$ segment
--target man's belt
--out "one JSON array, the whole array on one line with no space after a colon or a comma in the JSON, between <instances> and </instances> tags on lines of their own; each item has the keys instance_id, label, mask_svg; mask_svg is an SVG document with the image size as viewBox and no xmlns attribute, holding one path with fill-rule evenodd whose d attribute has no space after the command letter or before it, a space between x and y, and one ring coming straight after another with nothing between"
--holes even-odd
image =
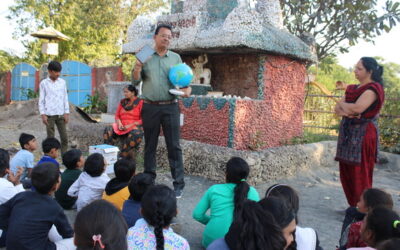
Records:
<instances>
[{"instance_id":1,"label":"man's belt","mask_svg":"<svg viewBox=\"0 0 400 250\"><path fill-rule=\"evenodd\" d=\"M174 100L166 101L155 101L143 100L144 103L156 105L165 105L177 103L177 101L175 98Z\"/></svg>"}]
</instances>

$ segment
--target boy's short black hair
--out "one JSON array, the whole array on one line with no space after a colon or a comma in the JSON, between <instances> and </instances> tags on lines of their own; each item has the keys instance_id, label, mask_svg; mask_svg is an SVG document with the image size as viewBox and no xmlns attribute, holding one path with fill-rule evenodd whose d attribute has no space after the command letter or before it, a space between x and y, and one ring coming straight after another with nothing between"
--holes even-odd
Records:
<instances>
[{"instance_id":1,"label":"boy's short black hair","mask_svg":"<svg viewBox=\"0 0 400 250\"><path fill-rule=\"evenodd\" d=\"M144 173L140 173L134 176L133 176L128 186L128 189L130 193L130 197L134 200L139 202L141 201L144 194L149 188L150 187L154 185L154 179L150 174Z\"/></svg>"},{"instance_id":2,"label":"boy's short black hair","mask_svg":"<svg viewBox=\"0 0 400 250\"><path fill-rule=\"evenodd\" d=\"M44 153L49 153L53 148L55 149L59 149L61 148L61 144L60 143L57 139L53 137L48 137L50 138L46 138L42 143L42 149Z\"/></svg>"},{"instance_id":3,"label":"boy's short black hair","mask_svg":"<svg viewBox=\"0 0 400 250\"><path fill-rule=\"evenodd\" d=\"M49 162L39 164L33 168L31 176L32 185L35 189L38 192L42 194L48 194L51 190L54 185L55 184L59 181L60 173L59 167L57 166L53 163Z\"/></svg>"},{"instance_id":4,"label":"boy's short black hair","mask_svg":"<svg viewBox=\"0 0 400 250\"><path fill-rule=\"evenodd\" d=\"M61 72L62 68L62 65L57 61L51 61L48 65L47 69L53 71L57 72Z\"/></svg>"},{"instance_id":5,"label":"boy's short black hair","mask_svg":"<svg viewBox=\"0 0 400 250\"><path fill-rule=\"evenodd\" d=\"M155 35L159 35L158 34L161 28L165 28L171 31L172 33L172 26L168 24L163 23L159 23L161 24L158 24L155 30Z\"/></svg>"},{"instance_id":6,"label":"boy's short black hair","mask_svg":"<svg viewBox=\"0 0 400 250\"><path fill-rule=\"evenodd\" d=\"M67 169L75 169L77 168L77 164L79 161L82 155L82 154L81 150L77 149L72 149L63 154L62 159L63 164L64 164Z\"/></svg>"},{"instance_id":7,"label":"boy's short black hair","mask_svg":"<svg viewBox=\"0 0 400 250\"><path fill-rule=\"evenodd\" d=\"M21 133L20 137L19 138L19 142L21 146L22 149L26 149L23 147L30 142L32 140L36 138L33 135L25 133Z\"/></svg>"},{"instance_id":8,"label":"boy's short black hair","mask_svg":"<svg viewBox=\"0 0 400 250\"><path fill-rule=\"evenodd\" d=\"M0 148L0 176L4 176L5 174L6 169L10 168L9 167L9 163L10 157L8 151L4 149Z\"/></svg>"},{"instance_id":9,"label":"boy's short black hair","mask_svg":"<svg viewBox=\"0 0 400 250\"><path fill-rule=\"evenodd\" d=\"M84 167L84 171L88 173L89 175L93 177L97 177L101 175L104 171L105 165L104 161L104 157L99 153L92 153L94 154L89 155L85 162Z\"/></svg>"},{"instance_id":10,"label":"boy's short black hair","mask_svg":"<svg viewBox=\"0 0 400 250\"><path fill-rule=\"evenodd\" d=\"M126 182L128 182L131 178L134 173L135 175L136 167L135 160L131 159L121 158L123 159L119 159L114 165L114 169L115 177L121 181Z\"/></svg>"}]
</instances>

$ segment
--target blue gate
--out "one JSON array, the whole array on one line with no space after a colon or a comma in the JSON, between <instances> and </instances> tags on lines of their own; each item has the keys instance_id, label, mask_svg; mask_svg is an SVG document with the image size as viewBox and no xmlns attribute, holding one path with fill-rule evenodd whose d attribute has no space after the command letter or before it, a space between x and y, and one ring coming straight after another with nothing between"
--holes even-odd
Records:
<instances>
[{"instance_id":1,"label":"blue gate","mask_svg":"<svg viewBox=\"0 0 400 250\"><path fill-rule=\"evenodd\" d=\"M27 99L28 89L34 91L35 87L35 78L36 68L26 63L21 63L16 65L12 71L11 92L11 100L16 101L28 100Z\"/></svg>"},{"instance_id":2,"label":"blue gate","mask_svg":"<svg viewBox=\"0 0 400 250\"><path fill-rule=\"evenodd\" d=\"M61 77L65 80L67 85L68 95L69 102L77 106L83 107L87 98L87 95L91 96L92 84L91 67L81 62L67 60L62 62L62 68Z\"/></svg>"}]
</instances>

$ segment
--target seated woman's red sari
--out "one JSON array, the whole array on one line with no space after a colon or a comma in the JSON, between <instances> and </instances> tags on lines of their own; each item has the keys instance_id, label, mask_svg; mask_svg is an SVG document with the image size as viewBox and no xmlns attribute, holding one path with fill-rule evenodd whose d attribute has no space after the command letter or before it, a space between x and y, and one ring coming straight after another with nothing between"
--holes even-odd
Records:
<instances>
[{"instance_id":1,"label":"seated woman's red sari","mask_svg":"<svg viewBox=\"0 0 400 250\"><path fill-rule=\"evenodd\" d=\"M363 86L355 85L349 85L346 90L345 99L346 103L355 103L360 96L367 90L371 90L375 92L377 96L377 100L361 114L361 119L343 117L340 127L337 150L337 154L335 160L339 161L341 182L348 202L350 206L355 206L359 200L362 193L365 189L372 187L374 166L377 159L378 147L379 139L378 134L377 119L384 102L384 91L382 86L378 83L370 83Z\"/></svg>"},{"instance_id":2,"label":"seated woman's red sari","mask_svg":"<svg viewBox=\"0 0 400 250\"><path fill-rule=\"evenodd\" d=\"M122 99L117 108L115 115L115 120L120 120L125 129L120 130L117 123L113 123L113 125L106 127L103 137L105 144L117 145L119 139L123 143L120 147L122 157L126 157L132 153L132 150L137 149L142 140L143 136L143 129L142 125L141 112L143 104L143 100L138 99L140 98L135 97L134 99Z\"/></svg>"}]
</instances>

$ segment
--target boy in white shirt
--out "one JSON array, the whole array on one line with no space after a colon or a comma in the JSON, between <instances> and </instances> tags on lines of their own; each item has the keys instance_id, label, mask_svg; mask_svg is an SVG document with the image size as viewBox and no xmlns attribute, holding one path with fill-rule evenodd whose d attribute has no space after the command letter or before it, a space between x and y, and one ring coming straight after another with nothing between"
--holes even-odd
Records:
<instances>
[{"instance_id":1,"label":"boy in white shirt","mask_svg":"<svg viewBox=\"0 0 400 250\"><path fill-rule=\"evenodd\" d=\"M76 202L78 212L84 207L90 203L95 200L101 199L105 188L110 179L106 173L104 173L105 169L105 161L103 156L98 153L94 153L89 156L86 160L84 166L84 171L79 177L71 186L68 190L67 194L72 197L78 197Z\"/></svg>"},{"instance_id":2,"label":"boy in white shirt","mask_svg":"<svg viewBox=\"0 0 400 250\"><path fill-rule=\"evenodd\" d=\"M68 140L66 126L69 120L69 106L66 82L59 77L61 73L62 67L60 63L56 61L51 61L48 65L48 69L49 77L41 81L39 91L39 111L43 122L46 126L47 133L47 137L55 137L55 131L54 127L56 124L61 140L61 151L63 155L66 152L68 147Z\"/></svg>"}]
</instances>

